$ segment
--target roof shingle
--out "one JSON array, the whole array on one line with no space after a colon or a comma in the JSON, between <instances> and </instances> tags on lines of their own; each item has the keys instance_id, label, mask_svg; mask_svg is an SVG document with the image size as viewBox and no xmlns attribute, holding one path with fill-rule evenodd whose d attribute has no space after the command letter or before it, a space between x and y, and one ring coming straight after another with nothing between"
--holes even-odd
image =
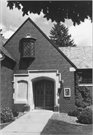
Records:
<instances>
[{"instance_id":1,"label":"roof shingle","mask_svg":"<svg viewBox=\"0 0 93 135\"><path fill-rule=\"evenodd\" d=\"M78 46L74 47L62 47L58 48L72 61L70 62L73 62L78 69L82 69L93 68L93 59L92 58L93 54L92 47L90 46Z\"/></svg>"}]
</instances>

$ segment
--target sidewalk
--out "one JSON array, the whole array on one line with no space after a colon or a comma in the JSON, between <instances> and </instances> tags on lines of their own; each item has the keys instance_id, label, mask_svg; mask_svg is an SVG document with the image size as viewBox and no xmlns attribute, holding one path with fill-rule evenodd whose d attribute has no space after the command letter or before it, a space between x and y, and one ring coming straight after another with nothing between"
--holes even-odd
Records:
<instances>
[{"instance_id":1,"label":"sidewalk","mask_svg":"<svg viewBox=\"0 0 93 135\"><path fill-rule=\"evenodd\" d=\"M29 112L18 119L12 123L1 130L0 131L0 135L40 135L41 132L47 123L49 119L53 114L53 111L43 110L35 110L31 112Z\"/></svg>"}]
</instances>

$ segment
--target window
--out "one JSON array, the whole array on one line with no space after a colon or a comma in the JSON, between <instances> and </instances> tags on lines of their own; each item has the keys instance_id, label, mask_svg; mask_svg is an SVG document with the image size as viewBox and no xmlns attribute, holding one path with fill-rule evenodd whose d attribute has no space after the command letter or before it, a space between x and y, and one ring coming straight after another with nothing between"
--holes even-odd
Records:
<instances>
[{"instance_id":1,"label":"window","mask_svg":"<svg viewBox=\"0 0 93 135\"><path fill-rule=\"evenodd\" d=\"M23 80L21 80L17 82L16 85L16 89L14 99L14 103L21 103L19 104L23 103L27 103L28 99L28 82Z\"/></svg>"},{"instance_id":2,"label":"window","mask_svg":"<svg viewBox=\"0 0 93 135\"><path fill-rule=\"evenodd\" d=\"M17 98L21 100L27 100L27 96L28 84L26 81L19 81L18 84L18 91Z\"/></svg>"},{"instance_id":3,"label":"window","mask_svg":"<svg viewBox=\"0 0 93 135\"><path fill-rule=\"evenodd\" d=\"M92 70L87 70L89 69L85 70L84 70L80 72L78 72L78 74L80 78L80 82L78 83L83 84L92 84Z\"/></svg>"},{"instance_id":4,"label":"window","mask_svg":"<svg viewBox=\"0 0 93 135\"><path fill-rule=\"evenodd\" d=\"M71 97L71 89L69 88L64 88L64 97Z\"/></svg>"},{"instance_id":5,"label":"window","mask_svg":"<svg viewBox=\"0 0 93 135\"><path fill-rule=\"evenodd\" d=\"M23 38L21 41L21 58L34 58L35 56L35 40L37 39L31 38Z\"/></svg>"}]
</instances>

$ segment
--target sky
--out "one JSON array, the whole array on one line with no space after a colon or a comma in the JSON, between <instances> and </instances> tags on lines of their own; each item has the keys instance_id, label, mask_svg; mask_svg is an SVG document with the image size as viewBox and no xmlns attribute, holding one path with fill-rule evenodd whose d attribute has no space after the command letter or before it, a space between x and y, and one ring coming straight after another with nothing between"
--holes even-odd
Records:
<instances>
[{"instance_id":1,"label":"sky","mask_svg":"<svg viewBox=\"0 0 93 135\"><path fill-rule=\"evenodd\" d=\"M12 10L9 9L9 7L7 7L7 0L0 0L1 17L0 20L0 29L2 29L3 36L7 39L11 37L13 33L17 30L24 21L29 17L35 22L38 27L39 25L39 27L49 38L50 32L50 31L52 28L55 22L51 22L51 20L48 21L45 17L44 19L43 16L44 16L42 12L41 13L40 15L36 14L30 14L27 16L26 14L23 18L22 13L22 11L15 8ZM79 25L77 25L73 26L73 22L70 20L66 20L63 24L69 28L69 35L70 33L73 40L74 38L74 43L79 46L92 46L92 25L93 23L91 23L90 19L84 19L86 20Z\"/></svg>"}]
</instances>

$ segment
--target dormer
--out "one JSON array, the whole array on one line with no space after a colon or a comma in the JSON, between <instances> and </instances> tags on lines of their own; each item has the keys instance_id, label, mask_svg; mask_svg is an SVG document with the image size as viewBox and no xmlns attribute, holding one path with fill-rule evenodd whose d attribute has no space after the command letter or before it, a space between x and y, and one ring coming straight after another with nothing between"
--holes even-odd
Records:
<instances>
[{"instance_id":1,"label":"dormer","mask_svg":"<svg viewBox=\"0 0 93 135\"><path fill-rule=\"evenodd\" d=\"M32 37L30 37L32 36L28 33L25 38L22 38L20 42L21 46L21 58L24 59L30 59L35 58L35 43L36 39Z\"/></svg>"}]
</instances>

